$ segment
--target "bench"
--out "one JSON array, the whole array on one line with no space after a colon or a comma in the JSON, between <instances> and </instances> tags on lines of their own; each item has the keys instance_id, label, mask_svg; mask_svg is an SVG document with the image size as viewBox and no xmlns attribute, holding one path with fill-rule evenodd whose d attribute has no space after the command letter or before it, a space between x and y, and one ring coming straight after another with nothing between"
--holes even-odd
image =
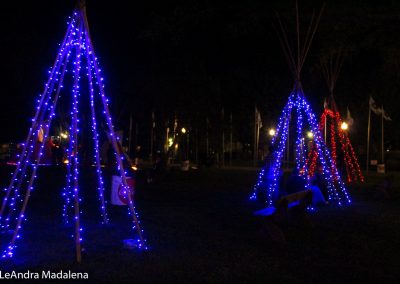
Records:
<instances>
[{"instance_id":1,"label":"bench","mask_svg":"<svg viewBox=\"0 0 400 284\"><path fill-rule=\"evenodd\" d=\"M290 208L301 205L306 208L311 204L312 200L312 191L309 189L305 190L283 196L278 200L276 207L271 206L254 212L254 215L263 216L270 216L278 214L278 215L283 212L287 212Z\"/></svg>"},{"instance_id":2,"label":"bench","mask_svg":"<svg viewBox=\"0 0 400 284\"><path fill-rule=\"evenodd\" d=\"M311 205L312 201L312 191L309 189L283 196L279 199L275 207L269 207L254 212L254 216L263 216L263 222L260 231L260 235L268 235L271 239L271 240L281 244L286 242L285 236L281 229L282 223L297 224L304 225L308 223L307 212L307 207Z\"/></svg>"}]
</instances>

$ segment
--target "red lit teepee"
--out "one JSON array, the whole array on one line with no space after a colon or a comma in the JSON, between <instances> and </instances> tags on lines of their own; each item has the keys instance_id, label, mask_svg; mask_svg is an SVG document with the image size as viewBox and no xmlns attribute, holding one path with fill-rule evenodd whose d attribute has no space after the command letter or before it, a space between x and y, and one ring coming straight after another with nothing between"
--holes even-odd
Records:
<instances>
[{"instance_id":1,"label":"red lit teepee","mask_svg":"<svg viewBox=\"0 0 400 284\"><path fill-rule=\"evenodd\" d=\"M329 89L329 95L324 104L324 111L321 116L319 126L321 133L324 133L325 143L330 150L335 167L340 171L342 175L348 183L359 181L363 182L364 178L361 172L356 155L348 137L348 126L353 123L350 121L344 121L341 117L334 98L334 90L341 67L343 58L340 51L335 55L331 55L328 59L321 62L321 67ZM316 168L318 152L313 145L313 149L309 153L307 164L309 164L309 175L312 176Z\"/></svg>"}]
</instances>

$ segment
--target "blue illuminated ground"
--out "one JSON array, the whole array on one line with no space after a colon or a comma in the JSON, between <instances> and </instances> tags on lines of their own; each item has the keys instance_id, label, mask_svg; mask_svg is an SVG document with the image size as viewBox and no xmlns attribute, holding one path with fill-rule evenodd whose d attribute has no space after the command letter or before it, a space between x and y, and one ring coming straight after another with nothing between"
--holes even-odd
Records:
<instances>
[{"instance_id":1,"label":"blue illuminated ground","mask_svg":"<svg viewBox=\"0 0 400 284\"><path fill-rule=\"evenodd\" d=\"M15 269L22 271L67 270L88 272L90 280L138 283L245 283L276 281L283 282L304 281L308 283L341 280L399 280L398 257L400 253L400 204L398 183L400 175L396 175L395 185L397 191L390 200L374 194L373 187L381 178L376 176L370 177L366 186L349 189L354 201L353 207L338 209L326 207L311 215L312 226L302 227L294 226L284 227L287 243L278 245L258 233L261 221L251 215L257 206L247 200L258 172L249 170L228 170L208 169L191 172L172 172L161 180L152 184L140 182L137 195L137 206L150 250L145 252L128 251L122 247L122 240L131 237L130 223L125 208L111 208L110 213L112 224L105 227L99 225L97 191L89 172L83 180L83 232L85 252L82 265L75 264L73 240L69 237L73 230L61 224L61 199L59 190L64 179L56 168L41 168L37 185L27 213L28 220L22 230L22 238L13 261L3 262L0 267L3 272ZM2 167L1 186L6 184L5 174L11 169Z\"/></svg>"}]
</instances>

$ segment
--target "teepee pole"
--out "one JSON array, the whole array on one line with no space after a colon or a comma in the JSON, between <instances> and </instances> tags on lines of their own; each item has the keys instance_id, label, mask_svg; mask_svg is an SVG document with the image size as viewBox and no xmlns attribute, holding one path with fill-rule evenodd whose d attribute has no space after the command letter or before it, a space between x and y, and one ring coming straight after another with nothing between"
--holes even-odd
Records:
<instances>
[{"instance_id":1,"label":"teepee pole","mask_svg":"<svg viewBox=\"0 0 400 284\"><path fill-rule=\"evenodd\" d=\"M92 69L88 65L88 70L87 72L89 84L90 94L91 105L92 123L92 130L94 139L95 153L95 157L96 169L98 177L98 185L99 197L101 205L101 212L104 224L108 224L109 221L107 216L105 200L104 195L104 187L103 182L101 165L100 161L99 144L97 130L96 114L95 109L94 93L93 76ZM85 46L89 46L88 36L86 32L85 39ZM88 53L86 53L86 59L89 65L90 63L90 58ZM132 120L130 121L130 130L131 128ZM131 132L130 137L131 139Z\"/></svg>"},{"instance_id":2,"label":"teepee pole","mask_svg":"<svg viewBox=\"0 0 400 284\"><path fill-rule=\"evenodd\" d=\"M73 174L73 186L74 208L75 230L76 259L79 264L81 261L81 239L80 216L80 209L79 205L80 201L79 196L79 172L78 168L79 164L78 131L78 102L79 90L78 92L79 85L81 62L80 58L82 54L81 49L82 43L83 25L82 18L80 18L79 27L79 38L77 51L75 65L74 77L73 98L73 109L72 124L74 145Z\"/></svg>"},{"instance_id":3,"label":"teepee pole","mask_svg":"<svg viewBox=\"0 0 400 284\"><path fill-rule=\"evenodd\" d=\"M116 155L117 161L121 176L122 182L124 187L128 188L127 182L122 159L117 142L115 135L114 128L111 121L111 117L107 102L105 95L104 86L99 72L99 68L90 36L89 29L89 25L87 20L85 7L81 5L81 11L84 23L88 41L89 54L91 55L91 60L93 61L94 73L96 79L99 85L100 92L103 105L106 116L106 121L108 126L113 147ZM136 211L133 205L133 201L129 191L127 195L129 208L133 221L134 225L139 237L140 243L140 247L145 248L145 242L140 225Z\"/></svg>"}]
</instances>

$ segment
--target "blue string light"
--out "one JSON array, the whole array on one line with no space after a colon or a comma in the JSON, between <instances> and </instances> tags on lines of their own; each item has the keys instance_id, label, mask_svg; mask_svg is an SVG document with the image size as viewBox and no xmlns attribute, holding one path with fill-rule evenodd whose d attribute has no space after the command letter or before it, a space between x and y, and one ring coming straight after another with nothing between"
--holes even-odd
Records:
<instances>
[{"instance_id":1,"label":"blue string light","mask_svg":"<svg viewBox=\"0 0 400 284\"><path fill-rule=\"evenodd\" d=\"M103 104L104 110L103 114L105 115L106 121L109 131L109 137L111 141L115 151L115 155L117 163L117 167L120 173L122 182L123 190L126 194L128 199L128 213L132 218L133 223L132 230L137 232L138 237L137 242L138 248L143 249L148 249L146 242L143 236L143 230L141 229L139 217L138 215L132 199L126 177L127 173L125 172L123 163L124 157L120 155L120 151L119 142L115 134L114 128L108 105L108 99L106 98L104 89L105 87L103 82L104 80L101 74L101 70L91 42L88 40L87 41L88 54L90 59L90 67L93 73L96 80L96 84L99 89L99 93L101 100ZM86 38L89 39L88 33Z\"/></svg>"},{"instance_id":2,"label":"blue string light","mask_svg":"<svg viewBox=\"0 0 400 284\"><path fill-rule=\"evenodd\" d=\"M98 141L99 135L97 129L96 114L95 110L94 89L93 80L96 80L93 77L93 72L94 66L91 62L88 50L89 42L88 34L85 32L85 49L86 59L89 64L86 68L87 70L87 76L89 80L90 100L92 119L92 129L94 144L95 151L94 155L94 159L96 164L96 170L98 177L98 188L99 198L101 205L101 215L103 219L103 224L108 224L109 221L106 210L106 203L104 197L104 182L102 176L99 148L99 139Z\"/></svg>"}]
</instances>

